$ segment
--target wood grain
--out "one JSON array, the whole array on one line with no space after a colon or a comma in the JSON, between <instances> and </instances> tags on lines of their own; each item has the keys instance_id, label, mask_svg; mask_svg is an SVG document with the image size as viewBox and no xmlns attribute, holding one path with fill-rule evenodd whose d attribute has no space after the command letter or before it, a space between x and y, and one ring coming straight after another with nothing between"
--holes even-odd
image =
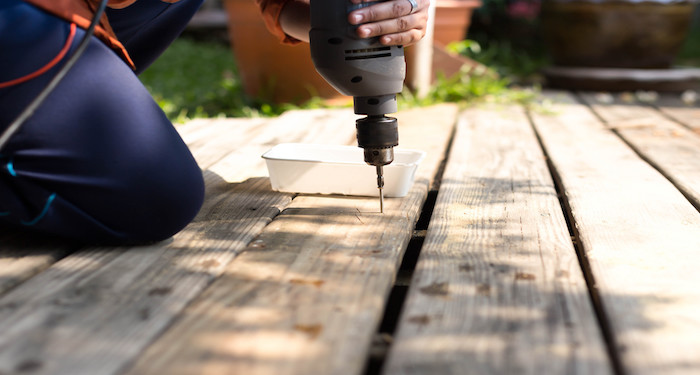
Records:
<instances>
[{"instance_id":1,"label":"wood grain","mask_svg":"<svg viewBox=\"0 0 700 375\"><path fill-rule=\"evenodd\" d=\"M49 236L38 236L32 233L18 232L18 228L1 228L0 233L0 295L25 281L44 270L61 258L78 249L79 245Z\"/></svg>"},{"instance_id":2,"label":"wood grain","mask_svg":"<svg viewBox=\"0 0 700 375\"><path fill-rule=\"evenodd\" d=\"M206 374L222 373L259 374L360 374L366 359L370 342L380 320L385 302L430 183L444 155L456 115L455 106L440 106L399 112L401 147L428 150L428 156L419 168L414 185L406 198L386 199L385 214L379 214L376 198L301 195L280 215L229 265L224 273L139 360L129 373Z\"/></svg>"},{"instance_id":3,"label":"wood grain","mask_svg":"<svg viewBox=\"0 0 700 375\"><path fill-rule=\"evenodd\" d=\"M593 110L599 116L652 165L659 170L682 191L695 206L700 208L700 133L695 132L671 120L653 107L615 102L611 103L601 103L592 95L582 93L581 97Z\"/></svg>"},{"instance_id":4,"label":"wood grain","mask_svg":"<svg viewBox=\"0 0 700 375\"><path fill-rule=\"evenodd\" d=\"M700 134L700 98L695 97L693 101L683 101L679 95L662 95L657 103L655 101L654 106L656 107L667 116L689 128L698 134Z\"/></svg>"},{"instance_id":5,"label":"wood grain","mask_svg":"<svg viewBox=\"0 0 700 375\"><path fill-rule=\"evenodd\" d=\"M201 169L206 170L217 162L237 149L245 146L247 140L252 140L258 133L264 133L265 126L271 121L260 118L258 119L221 119L204 122L205 126L200 126L199 131L194 131L187 125L180 128L184 129L188 129L189 133L182 134L183 137L194 156ZM195 127L200 123L195 123Z\"/></svg>"},{"instance_id":6,"label":"wood grain","mask_svg":"<svg viewBox=\"0 0 700 375\"><path fill-rule=\"evenodd\" d=\"M700 275L697 271L700 267L700 214L670 182L636 155L631 149L597 119L587 107L578 103L570 95L551 94L553 116L533 112L534 125L562 182L580 243L590 267L596 293L607 316L615 351L627 374L694 374L700 372L700 295Z\"/></svg>"},{"instance_id":7,"label":"wood grain","mask_svg":"<svg viewBox=\"0 0 700 375\"><path fill-rule=\"evenodd\" d=\"M129 363L168 326L177 314L212 281L239 252L282 210L291 202L291 195L271 191L260 155L274 143L285 137L290 141L346 142L354 133L354 127L346 121L357 117L349 111L326 110L290 114L287 120L273 119L263 128L240 137L230 137L229 153L205 171L207 186L206 202L196 220L171 240L149 246L129 248L94 248L81 250L61 260L42 273L17 287L0 299L0 373L30 372L36 374L116 374ZM237 126L222 127L221 131L237 132Z\"/></svg>"},{"instance_id":8,"label":"wood grain","mask_svg":"<svg viewBox=\"0 0 700 375\"><path fill-rule=\"evenodd\" d=\"M543 154L522 107L514 106L472 109L462 113L426 237L401 317L397 335L384 372L390 374L604 374L611 372L604 345L587 292L585 282Z\"/></svg>"}]
</instances>

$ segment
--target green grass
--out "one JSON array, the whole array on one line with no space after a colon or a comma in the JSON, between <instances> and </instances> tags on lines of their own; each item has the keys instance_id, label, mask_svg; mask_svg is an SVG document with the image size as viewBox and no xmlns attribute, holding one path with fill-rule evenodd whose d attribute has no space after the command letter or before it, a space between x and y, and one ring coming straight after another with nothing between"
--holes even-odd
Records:
<instances>
[{"instance_id":1,"label":"green grass","mask_svg":"<svg viewBox=\"0 0 700 375\"><path fill-rule=\"evenodd\" d=\"M473 104L479 102L506 103L518 103L527 104L533 102L540 87L523 88L513 85L508 77L503 78L490 68L480 72L469 72L465 71L450 78L440 76L426 96L418 99L410 90L404 90L400 96L399 103L400 108L405 108L432 105L440 103L459 103L463 105Z\"/></svg>"},{"instance_id":2,"label":"green grass","mask_svg":"<svg viewBox=\"0 0 700 375\"><path fill-rule=\"evenodd\" d=\"M241 84L237 77L235 63L231 53L225 46L209 43L200 43L181 38L175 41L155 63L140 75L141 80L170 119L180 121L196 117L239 116L246 114L248 104L243 95Z\"/></svg>"},{"instance_id":3,"label":"green grass","mask_svg":"<svg viewBox=\"0 0 700 375\"><path fill-rule=\"evenodd\" d=\"M227 46L211 42L196 42L183 37L174 42L156 62L139 76L141 80L170 119L176 122L181 122L198 117L230 117L253 116L260 114L260 110L252 99L246 97L239 79L235 62L231 51Z\"/></svg>"},{"instance_id":4,"label":"green grass","mask_svg":"<svg viewBox=\"0 0 700 375\"><path fill-rule=\"evenodd\" d=\"M287 110L301 107L291 104L276 104L249 97L244 92L232 52L228 46L221 43L196 41L185 38L178 38L156 62L140 75L140 79L169 118L174 122L181 123L193 118L273 116L278 115ZM323 106L322 100L316 98L308 101L300 108L314 108Z\"/></svg>"}]
</instances>

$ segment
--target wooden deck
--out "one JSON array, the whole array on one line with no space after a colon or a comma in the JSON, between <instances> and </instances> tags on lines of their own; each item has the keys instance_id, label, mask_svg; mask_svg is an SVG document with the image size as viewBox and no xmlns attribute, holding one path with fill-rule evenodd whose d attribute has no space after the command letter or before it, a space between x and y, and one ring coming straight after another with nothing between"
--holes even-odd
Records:
<instances>
[{"instance_id":1,"label":"wooden deck","mask_svg":"<svg viewBox=\"0 0 700 375\"><path fill-rule=\"evenodd\" d=\"M345 109L288 112L279 118L196 120L179 128L204 170L208 199L194 222L168 242L132 248L86 248L4 231L0 248L0 374L560 374L699 374L700 366L700 108L668 96L651 103L585 93L546 92L542 104L531 110L515 105L459 109L451 104L399 112L401 147L424 149L428 154L407 197L386 199L385 214L379 214L377 198L285 194L271 191L261 154L275 144L286 142L353 144L355 115Z\"/></svg>"}]
</instances>

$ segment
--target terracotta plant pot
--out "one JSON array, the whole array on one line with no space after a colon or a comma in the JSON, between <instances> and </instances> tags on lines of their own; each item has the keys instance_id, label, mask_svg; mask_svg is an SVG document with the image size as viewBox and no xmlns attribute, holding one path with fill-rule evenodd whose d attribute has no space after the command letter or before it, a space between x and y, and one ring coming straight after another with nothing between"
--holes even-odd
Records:
<instances>
[{"instance_id":1,"label":"terracotta plant pot","mask_svg":"<svg viewBox=\"0 0 700 375\"><path fill-rule=\"evenodd\" d=\"M279 103L287 102L300 103L315 96L327 99L343 98L340 94L328 84L316 71L311 60L309 47L306 42L294 46L284 45L267 30L254 1L250 0L225 0L224 5L228 15L228 28L233 50L246 94Z\"/></svg>"},{"instance_id":2,"label":"terracotta plant pot","mask_svg":"<svg viewBox=\"0 0 700 375\"><path fill-rule=\"evenodd\" d=\"M436 0L434 35L434 41L439 44L446 45L452 42L465 40L469 26L471 22L471 17L474 10L482 5L481 0Z\"/></svg>"},{"instance_id":3,"label":"terracotta plant pot","mask_svg":"<svg viewBox=\"0 0 700 375\"><path fill-rule=\"evenodd\" d=\"M665 69L671 66L683 43L690 24L695 4L687 1L672 2L652 1L637 2L629 1L579 1L548 0L543 3L542 12L542 22L544 39L554 64L558 66L581 67L633 68L642 69Z\"/></svg>"}]
</instances>

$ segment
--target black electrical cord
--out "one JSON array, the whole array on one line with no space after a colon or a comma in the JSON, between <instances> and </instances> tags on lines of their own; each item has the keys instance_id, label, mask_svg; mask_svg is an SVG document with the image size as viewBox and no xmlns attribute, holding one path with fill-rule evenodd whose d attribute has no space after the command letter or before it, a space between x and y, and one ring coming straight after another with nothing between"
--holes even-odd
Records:
<instances>
[{"instance_id":1,"label":"black electrical cord","mask_svg":"<svg viewBox=\"0 0 700 375\"><path fill-rule=\"evenodd\" d=\"M0 137L0 150L4 147L9 140L33 114L55 88L82 55L88 45L96 27L100 20L107 6L108 0L101 0L99 5L89 26L78 47L65 64L56 74L47 85L24 110L7 128Z\"/></svg>"}]
</instances>

